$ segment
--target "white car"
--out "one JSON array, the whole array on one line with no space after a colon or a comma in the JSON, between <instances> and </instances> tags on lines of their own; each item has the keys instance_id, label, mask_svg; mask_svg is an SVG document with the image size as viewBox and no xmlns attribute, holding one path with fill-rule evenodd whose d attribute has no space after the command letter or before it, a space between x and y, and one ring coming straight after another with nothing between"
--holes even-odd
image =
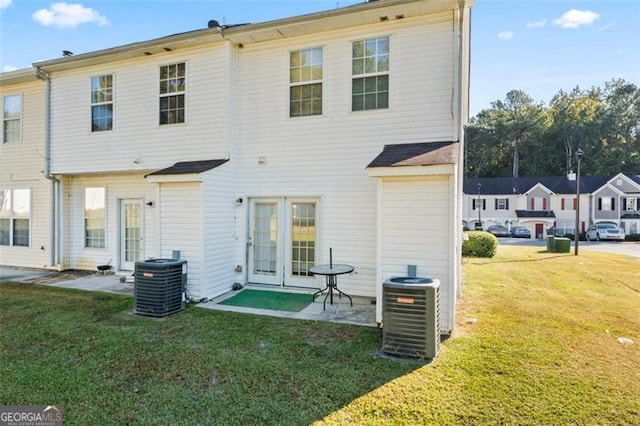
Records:
<instances>
[{"instance_id":1,"label":"white car","mask_svg":"<svg viewBox=\"0 0 640 426\"><path fill-rule=\"evenodd\" d=\"M610 223L599 223L592 226L586 233L586 237L587 241L613 240L624 241L625 237L624 231L614 224Z\"/></svg>"}]
</instances>

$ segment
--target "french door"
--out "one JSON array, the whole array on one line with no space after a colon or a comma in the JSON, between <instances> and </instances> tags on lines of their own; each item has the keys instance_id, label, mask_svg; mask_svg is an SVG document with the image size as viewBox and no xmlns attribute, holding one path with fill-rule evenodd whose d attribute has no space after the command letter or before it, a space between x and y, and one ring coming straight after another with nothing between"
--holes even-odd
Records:
<instances>
[{"instance_id":1,"label":"french door","mask_svg":"<svg viewBox=\"0 0 640 426\"><path fill-rule=\"evenodd\" d=\"M120 256L120 270L133 271L135 266L135 262L141 260L143 255L142 250L142 202L138 199L122 199L120 202L119 238Z\"/></svg>"},{"instance_id":2,"label":"french door","mask_svg":"<svg viewBox=\"0 0 640 426\"><path fill-rule=\"evenodd\" d=\"M308 268L314 265L318 248L318 200L302 198L253 198L250 203L249 249L249 281L253 283L312 288L318 288L317 280L309 274Z\"/></svg>"}]
</instances>

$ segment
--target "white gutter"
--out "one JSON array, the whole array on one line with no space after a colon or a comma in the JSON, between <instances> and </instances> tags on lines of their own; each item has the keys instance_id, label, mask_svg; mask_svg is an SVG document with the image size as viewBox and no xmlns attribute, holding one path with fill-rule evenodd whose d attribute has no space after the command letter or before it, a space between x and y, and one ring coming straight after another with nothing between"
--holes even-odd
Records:
<instances>
[{"instance_id":1,"label":"white gutter","mask_svg":"<svg viewBox=\"0 0 640 426\"><path fill-rule=\"evenodd\" d=\"M58 203L56 195L59 194L60 181L50 173L51 168L50 139L50 79L48 74L44 72L38 67L35 68L36 77L44 81L45 85L45 118L44 122L45 126L44 133L44 177L51 181L50 198L49 204L50 208L49 217L49 225L50 235L49 239L50 257L49 262L51 266L59 265L60 261L58 239L59 231L57 227L60 221L56 221Z\"/></svg>"}]
</instances>

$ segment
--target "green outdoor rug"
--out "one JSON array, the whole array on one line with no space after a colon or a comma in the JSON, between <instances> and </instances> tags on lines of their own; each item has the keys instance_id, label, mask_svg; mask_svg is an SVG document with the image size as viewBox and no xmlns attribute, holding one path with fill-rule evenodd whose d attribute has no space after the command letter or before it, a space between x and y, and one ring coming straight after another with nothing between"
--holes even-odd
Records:
<instances>
[{"instance_id":1,"label":"green outdoor rug","mask_svg":"<svg viewBox=\"0 0 640 426\"><path fill-rule=\"evenodd\" d=\"M236 295L229 298L218 304L244 307L283 311L298 312L308 306L312 301L312 295L308 294L290 293L271 291L256 290L250 289L245 289Z\"/></svg>"}]
</instances>

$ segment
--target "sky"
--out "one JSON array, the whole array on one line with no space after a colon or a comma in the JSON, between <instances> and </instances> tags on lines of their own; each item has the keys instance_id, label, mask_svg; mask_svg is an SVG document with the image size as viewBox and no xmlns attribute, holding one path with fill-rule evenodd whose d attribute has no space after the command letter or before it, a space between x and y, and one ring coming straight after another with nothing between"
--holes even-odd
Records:
<instances>
[{"instance_id":1,"label":"sky","mask_svg":"<svg viewBox=\"0 0 640 426\"><path fill-rule=\"evenodd\" d=\"M581 88L604 87L605 82L620 78L640 86L640 0L565 1L543 0L477 0L472 10L470 115L474 116L483 109L490 108L493 101L504 100L510 90L522 90L536 101L547 105L560 90L569 91L577 86ZM224 24L256 23L351 5L364 0L281 0L277 1L259 0L78 0L74 1L0 0L0 72L30 67L33 62L57 58L66 50L79 54L207 27L207 22L213 18Z\"/></svg>"}]
</instances>

